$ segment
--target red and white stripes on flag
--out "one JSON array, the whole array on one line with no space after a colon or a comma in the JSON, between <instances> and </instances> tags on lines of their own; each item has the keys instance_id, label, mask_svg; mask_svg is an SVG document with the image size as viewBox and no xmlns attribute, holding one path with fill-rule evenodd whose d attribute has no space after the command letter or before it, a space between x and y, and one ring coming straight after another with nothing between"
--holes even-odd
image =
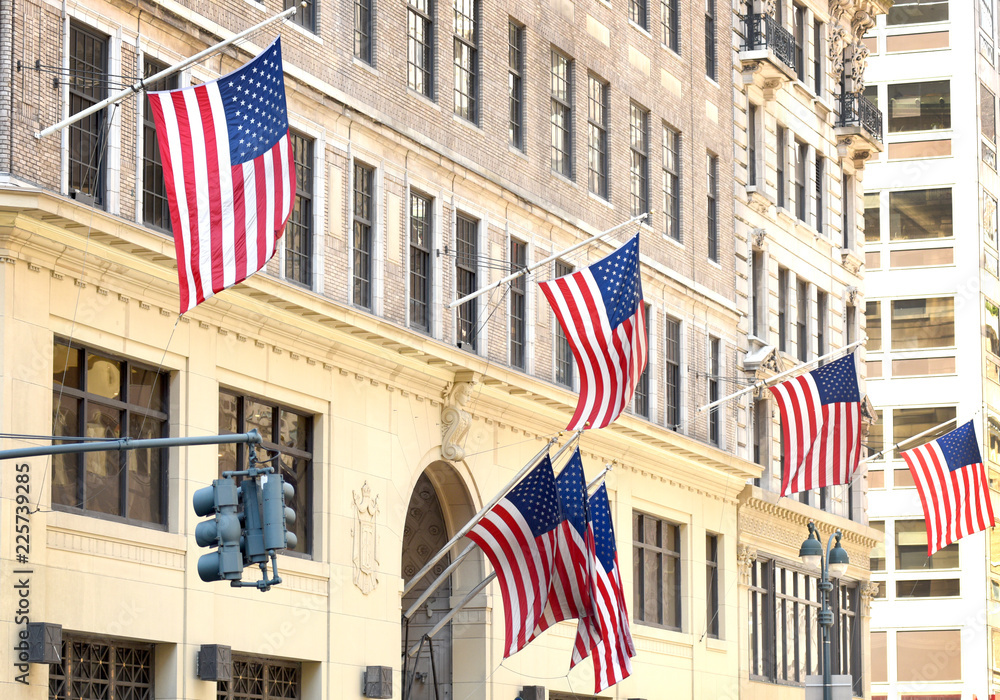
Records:
<instances>
[{"instance_id":1,"label":"red and white stripes on flag","mask_svg":"<svg viewBox=\"0 0 1000 700\"><path fill-rule=\"evenodd\" d=\"M156 126L177 255L181 315L217 292L236 284L261 269L272 256L295 202L295 165L289 138L279 38L259 56L238 70L215 81L179 90L149 93L149 102Z\"/></svg>"},{"instance_id":2,"label":"red and white stripes on flag","mask_svg":"<svg viewBox=\"0 0 1000 700\"><path fill-rule=\"evenodd\" d=\"M471 529L467 536L485 552L497 575L504 604L505 632L504 659L522 649L531 639L546 606L553 570L558 525L562 520L551 462L547 456Z\"/></svg>"},{"instance_id":3,"label":"red and white stripes on flag","mask_svg":"<svg viewBox=\"0 0 1000 700\"><path fill-rule=\"evenodd\" d=\"M909 467L920 496L927 529L928 558L940 549L968 535L982 531L993 526L995 521L986 469L981 454L973 423L969 421L955 430L922 446L902 452L902 457Z\"/></svg>"},{"instance_id":4,"label":"red and white stripes on flag","mask_svg":"<svg viewBox=\"0 0 1000 700\"><path fill-rule=\"evenodd\" d=\"M580 392L576 409L566 429L597 429L605 427L615 420L631 399L647 360L645 314L639 273L638 234L612 254L588 267L540 285L566 335L579 368Z\"/></svg>"},{"instance_id":5,"label":"red and white stripes on flag","mask_svg":"<svg viewBox=\"0 0 1000 700\"><path fill-rule=\"evenodd\" d=\"M861 404L853 353L824 366L769 388L780 409L785 455L781 496L826 486L849 483L852 475L860 462L861 444Z\"/></svg>"}]
</instances>

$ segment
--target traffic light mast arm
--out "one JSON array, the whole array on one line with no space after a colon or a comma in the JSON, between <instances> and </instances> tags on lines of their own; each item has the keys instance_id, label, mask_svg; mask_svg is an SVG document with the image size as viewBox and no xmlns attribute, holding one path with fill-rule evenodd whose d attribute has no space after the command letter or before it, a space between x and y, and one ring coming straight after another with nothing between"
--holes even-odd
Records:
<instances>
[{"instance_id":1,"label":"traffic light mast arm","mask_svg":"<svg viewBox=\"0 0 1000 700\"><path fill-rule=\"evenodd\" d=\"M95 452L187 446L231 444L262 444L263 438L255 428L247 433L169 438L135 439L126 437L122 439L72 444L40 446L5 450L0 450L0 460L50 455ZM54 441L67 438L53 437Z\"/></svg>"}]
</instances>

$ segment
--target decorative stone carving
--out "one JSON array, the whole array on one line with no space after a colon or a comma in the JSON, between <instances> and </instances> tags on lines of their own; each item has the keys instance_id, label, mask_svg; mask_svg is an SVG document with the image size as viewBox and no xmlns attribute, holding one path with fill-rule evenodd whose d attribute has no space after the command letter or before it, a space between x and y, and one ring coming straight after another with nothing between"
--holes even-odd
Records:
<instances>
[{"instance_id":1,"label":"decorative stone carving","mask_svg":"<svg viewBox=\"0 0 1000 700\"><path fill-rule=\"evenodd\" d=\"M864 75L869 54L868 48L862 42L858 41L852 45L852 56L850 64L850 75L852 92L859 93L863 92L864 88Z\"/></svg>"},{"instance_id":2,"label":"decorative stone carving","mask_svg":"<svg viewBox=\"0 0 1000 700\"><path fill-rule=\"evenodd\" d=\"M737 560L740 579L741 584L747 586L751 584L751 573L753 564L757 558L757 551L755 547L743 544L739 544L737 550Z\"/></svg>"},{"instance_id":3,"label":"decorative stone carving","mask_svg":"<svg viewBox=\"0 0 1000 700\"><path fill-rule=\"evenodd\" d=\"M869 30L875 26L875 16L866 9L859 9L855 11L851 21L851 25L854 36L857 42L860 42L862 38Z\"/></svg>"},{"instance_id":4,"label":"decorative stone carving","mask_svg":"<svg viewBox=\"0 0 1000 700\"><path fill-rule=\"evenodd\" d=\"M776 6L776 0L760 0L760 10L762 14L770 15L772 18L775 14Z\"/></svg>"},{"instance_id":5,"label":"decorative stone carving","mask_svg":"<svg viewBox=\"0 0 1000 700\"><path fill-rule=\"evenodd\" d=\"M879 589L878 583L871 581L867 581L861 585L860 595L861 611L862 616L866 617L870 616L870 609L871 601L877 596Z\"/></svg>"},{"instance_id":6,"label":"decorative stone carving","mask_svg":"<svg viewBox=\"0 0 1000 700\"><path fill-rule=\"evenodd\" d=\"M765 239L767 235L766 229L762 228L755 228L750 231L751 239L755 247L759 249L763 248Z\"/></svg>"},{"instance_id":7,"label":"decorative stone carving","mask_svg":"<svg viewBox=\"0 0 1000 700\"><path fill-rule=\"evenodd\" d=\"M828 34L828 57L831 63L831 69L834 74L836 82L839 82L844 69L844 54L845 48L848 44L848 32L842 25L836 24L831 24Z\"/></svg>"},{"instance_id":8,"label":"decorative stone carving","mask_svg":"<svg viewBox=\"0 0 1000 700\"><path fill-rule=\"evenodd\" d=\"M475 382L459 381L451 384L447 387L443 395L444 400L442 408L442 444L441 449L442 457L449 461L460 461L464 459L466 453L463 444L471 424L471 416L465 409L470 399Z\"/></svg>"},{"instance_id":9,"label":"decorative stone carving","mask_svg":"<svg viewBox=\"0 0 1000 700\"><path fill-rule=\"evenodd\" d=\"M766 101L774 101L777 91L781 88L783 81L778 79L764 81L763 88L763 95Z\"/></svg>"},{"instance_id":10,"label":"decorative stone carving","mask_svg":"<svg viewBox=\"0 0 1000 700\"><path fill-rule=\"evenodd\" d=\"M365 480L360 493L352 492L355 509L355 522L351 533L354 539L353 549L354 583L365 596L374 591L378 584L378 579L376 574L378 562L377 555L377 541L376 520L379 510L378 495L372 500L370 487Z\"/></svg>"},{"instance_id":11,"label":"decorative stone carving","mask_svg":"<svg viewBox=\"0 0 1000 700\"><path fill-rule=\"evenodd\" d=\"M748 85L752 84L754 81L754 74L761 72L762 66L760 61L749 61L744 63L741 73L743 84Z\"/></svg>"},{"instance_id":12,"label":"decorative stone carving","mask_svg":"<svg viewBox=\"0 0 1000 700\"><path fill-rule=\"evenodd\" d=\"M857 305L860 298L860 292L857 286L849 286L845 288L845 294L848 300L851 305Z\"/></svg>"},{"instance_id":13,"label":"decorative stone carving","mask_svg":"<svg viewBox=\"0 0 1000 700\"><path fill-rule=\"evenodd\" d=\"M844 14L846 14L851 5L853 0L829 0L829 11L831 16L834 21L839 21Z\"/></svg>"}]
</instances>

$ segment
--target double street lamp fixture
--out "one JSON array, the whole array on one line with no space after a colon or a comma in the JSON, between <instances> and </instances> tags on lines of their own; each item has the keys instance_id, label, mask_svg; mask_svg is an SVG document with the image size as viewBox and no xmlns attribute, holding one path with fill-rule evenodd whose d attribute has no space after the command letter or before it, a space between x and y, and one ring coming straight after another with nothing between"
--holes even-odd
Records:
<instances>
[{"instance_id":1,"label":"double street lamp fixture","mask_svg":"<svg viewBox=\"0 0 1000 700\"><path fill-rule=\"evenodd\" d=\"M820 579L819 583L821 608L818 618L822 633L823 664L822 668L823 680L823 700L832 700L830 633L835 617L829 607L829 594L833 589L832 577L840 579L846 572L849 564L848 553L840 545L842 534L839 528L829 537L825 552L821 543L818 529L812 520L808 524L809 535L800 548L799 556L805 565L815 569L820 569Z\"/></svg>"}]
</instances>

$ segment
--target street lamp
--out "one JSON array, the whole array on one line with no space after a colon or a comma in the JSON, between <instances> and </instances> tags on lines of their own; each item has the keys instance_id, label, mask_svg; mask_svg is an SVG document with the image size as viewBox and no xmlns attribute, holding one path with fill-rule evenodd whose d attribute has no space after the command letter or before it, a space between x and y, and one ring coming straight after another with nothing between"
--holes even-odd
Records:
<instances>
[{"instance_id":1,"label":"street lamp","mask_svg":"<svg viewBox=\"0 0 1000 700\"><path fill-rule=\"evenodd\" d=\"M842 533L838 528L829 538L825 554L820 540L818 529L813 521L808 521L809 536L802 544L799 555L804 564L812 568L820 568L819 588L821 593L821 609L818 619L822 632L823 662L823 700L832 700L831 660L830 643L830 629L834 621L834 616L829 607L829 594L833 587L830 577L840 578L845 574L849 564L848 554L840 545ZM836 545L831 548L836 537Z\"/></svg>"}]
</instances>

